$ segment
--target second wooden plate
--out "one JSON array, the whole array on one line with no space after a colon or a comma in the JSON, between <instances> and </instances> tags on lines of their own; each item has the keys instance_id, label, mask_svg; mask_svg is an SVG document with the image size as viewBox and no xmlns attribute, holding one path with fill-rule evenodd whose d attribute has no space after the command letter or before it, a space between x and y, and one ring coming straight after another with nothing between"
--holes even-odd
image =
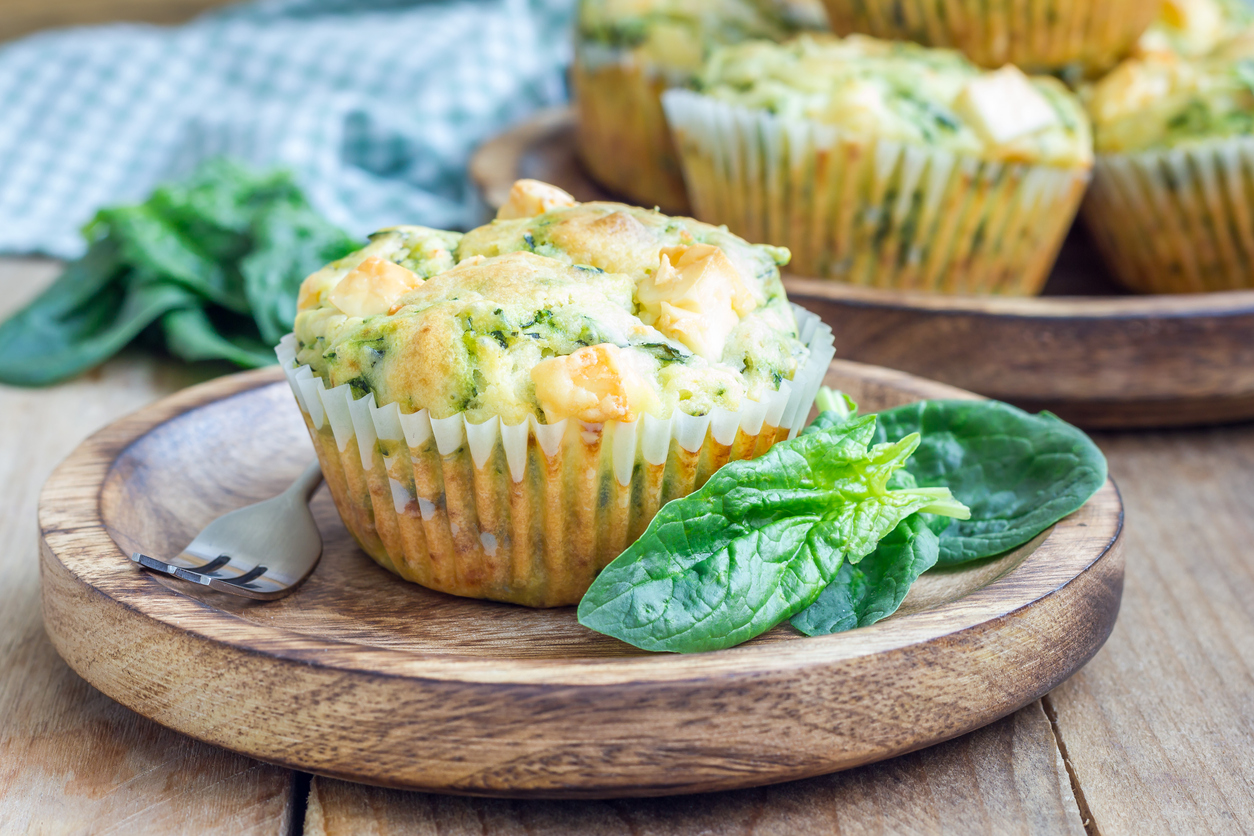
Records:
<instances>
[{"instance_id":1,"label":"second wooden plate","mask_svg":"<svg viewBox=\"0 0 1254 836\"><path fill-rule=\"evenodd\" d=\"M1136 296L1124 294L1114 286L1084 234L1078 230L1068 242L1043 298L960 297L860 288L828 280L785 277L789 298L821 315L834 329L841 358L904 370L1035 410L1046 408L1087 428L1167 427L1254 419L1254 291L1194 295ZM586 177L574 155L572 115L565 108L546 111L479 148L470 170L489 204L500 205L514 179L528 177L555 183L582 200L613 199Z\"/></svg>"},{"instance_id":2,"label":"second wooden plate","mask_svg":"<svg viewBox=\"0 0 1254 836\"><path fill-rule=\"evenodd\" d=\"M226 511L277 493L314 455L288 386L277 369L235 375L190 389L103 430L77 449L47 483L40 500L44 618L48 635L71 667L103 692L146 717L202 740L284 766L379 785L465 794L562 798L660 795L748 787L831 772L925 747L982 726L1035 700L1083 666L1108 637L1118 611L1123 577L1121 500L1110 482L1080 510L1014 553L957 569L927 573L912 589L899 614L869 628L809 639L785 624L736 649L688 656L651 655L579 626L572 608L539 610L447 596L404 582L373 563L346 533L325 490L316 495L313 507L326 544L321 565L294 595L273 603L251 602L144 572L126 557L134 549L164 556L178 552L204 524ZM837 361L827 380L872 411L922 398L968 395L897 372Z\"/></svg>"}]
</instances>

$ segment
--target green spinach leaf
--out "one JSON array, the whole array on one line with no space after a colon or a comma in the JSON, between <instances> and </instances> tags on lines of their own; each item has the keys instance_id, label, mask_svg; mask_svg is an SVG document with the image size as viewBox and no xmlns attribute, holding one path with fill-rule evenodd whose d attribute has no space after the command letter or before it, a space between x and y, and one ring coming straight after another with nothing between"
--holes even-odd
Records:
<instances>
[{"instance_id":1,"label":"green spinach leaf","mask_svg":"<svg viewBox=\"0 0 1254 836\"><path fill-rule=\"evenodd\" d=\"M107 253L109 245L98 245L57 280L45 294L0 326L0 382L28 386L42 386L66 379L104 361L133 340L150 324L169 311L195 301L185 289L140 276L125 282L112 273L116 262Z\"/></svg>"},{"instance_id":2,"label":"green spinach leaf","mask_svg":"<svg viewBox=\"0 0 1254 836\"><path fill-rule=\"evenodd\" d=\"M103 361L140 336L163 338L167 351L186 360L223 359L249 367L275 362L270 348L292 327L300 281L315 269L356 249L359 244L316 214L288 174L284 172L254 172L227 160L210 161L184 182L163 186L140 206L103 208L86 228L89 251L33 302L0 325L0 382L21 385L47 385L74 376Z\"/></svg>"},{"instance_id":3,"label":"green spinach leaf","mask_svg":"<svg viewBox=\"0 0 1254 836\"><path fill-rule=\"evenodd\" d=\"M196 241L210 257L221 262L233 262L245 256L249 250L258 212L269 206L288 203L306 205L303 195L289 174L282 170L255 171L228 159L209 160L188 179L168 184L157 189L148 202L158 214L166 218L189 238Z\"/></svg>"},{"instance_id":4,"label":"green spinach leaf","mask_svg":"<svg viewBox=\"0 0 1254 836\"><path fill-rule=\"evenodd\" d=\"M107 235L119 244L124 261L131 266L161 277L168 282L180 284L205 300L247 314L248 302L244 295L242 281L230 264L217 262L167 217L160 215L151 204L102 210L93 223L96 230L107 230Z\"/></svg>"},{"instance_id":5,"label":"green spinach leaf","mask_svg":"<svg viewBox=\"0 0 1254 836\"><path fill-rule=\"evenodd\" d=\"M228 329L214 323L203 308L197 307L186 307L168 312L162 317L161 325L168 350L181 359L191 362L214 360L225 360L244 367L257 367L272 364L274 356L273 349L264 342L241 329Z\"/></svg>"},{"instance_id":6,"label":"green spinach leaf","mask_svg":"<svg viewBox=\"0 0 1254 836\"><path fill-rule=\"evenodd\" d=\"M922 401L879 413L875 441L892 441L918 432L922 440L906 468L921 487L947 486L971 511L970 520L930 520L931 527L940 535L939 565L955 565L1000 554L1026 543L1053 524L1080 508L1107 480L1107 462L1099 449L1084 432L1049 413L1033 415L1001 402L974 400ZM847 420L835 412L824 412L805 432L822 432Z\"/></svg>"},{"instance_id":7,"label":"green spinach leaf","mask_svg":"<svg viewBox=\"0 0 1254 836\"><path fill-rule=\"evenodd\" d=\"M857 563L845 562L834 579L822 592L814 603L791 619L791 624L801 632L811 636L831 634L871 625L896 612L913 584L921 574L934 566L939 556L939 538L928 526L922 515L915 515L906 519L881 541L875 551Z\"/></svg>"},{"instance_id":8,"label":"green spinach leaf","mask_svg":"<svg viewBox=\"0 0 1254 836\"><path fill-rule=\"evenodd\" d=\"M361 245L317 214L297 194L296 199L270 203L259 210L252 226L252 250L239 262L247 300L263 341L272 346L292 328L296 314L296 302L300 284L305 277L327 264L356 250Z\"/></svg>"},{"instance_id":9,"label":"green spinach leaf","mask_svg":"<svg viewBox=\"0 0 1254 836\"><path fill-rule=\"evenodd\" d=\"M760 458L724 465L698 492L665 505L643 535L599 575L579 605L578 616L583 625L648 650L688 652L727 648L748 640L808 607L847 561L857 564L906 518L920 511L962 516L967 512L945 488L889 489L888 482L919 444L916 435L867 449L875 434L874 416L842 423L777 445Z\"/></svg>"}]
</instances>

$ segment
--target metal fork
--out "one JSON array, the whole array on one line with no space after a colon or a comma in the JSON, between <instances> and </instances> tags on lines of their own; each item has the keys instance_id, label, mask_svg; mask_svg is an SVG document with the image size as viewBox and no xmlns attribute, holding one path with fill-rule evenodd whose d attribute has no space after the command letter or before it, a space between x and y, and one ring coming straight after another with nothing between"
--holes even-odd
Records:
<instances>
[{"instance_id":1,"label":"metal fork","mask_svg":"<svg viewBox=\"0 0 1254 836\"><path fill-rule=\"evenodd\" d=\"M324 477L316 459L290 487L278 496L228 513L209 523L171 563L136 552L130 557L143 567L231 594L260 600L273 600L290 594L315 568L322 554L322 539L308 504Z\"/></svg>"}]
</instances>

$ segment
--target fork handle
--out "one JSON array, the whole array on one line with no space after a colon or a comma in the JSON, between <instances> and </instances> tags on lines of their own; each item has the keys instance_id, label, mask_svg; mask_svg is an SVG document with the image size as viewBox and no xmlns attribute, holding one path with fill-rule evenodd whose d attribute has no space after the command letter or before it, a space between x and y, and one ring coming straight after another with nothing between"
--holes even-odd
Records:
<instances>
[{"instance_id":1,"label":"fork handle","mask_svg":"<svg viewBox=\"0 0 1254 836\"><path fill-rule=\"evenodd\" d=\"M306 503L310 500L313 494L321 484L324 479L319 460L315 459L284 493L290 496L302 498Z\"/></svg>"}]
</instances>

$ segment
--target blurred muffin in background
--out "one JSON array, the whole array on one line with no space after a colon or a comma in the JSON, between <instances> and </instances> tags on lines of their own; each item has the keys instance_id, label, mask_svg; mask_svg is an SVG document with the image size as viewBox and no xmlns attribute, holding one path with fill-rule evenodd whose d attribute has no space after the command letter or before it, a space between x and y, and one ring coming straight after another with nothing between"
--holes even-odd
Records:
<instances>
[{"instance_id":1,"label":"blurred muffin in background","mask_svg":"<svg viewBox=\"0 0 1254 836\"><path fill-rule=\"evenodd\" d=\"M805 36L784 44L758 41L716 50L694 90L670 90L663 96L697 217L748 238L790 247L794 272L872 286L960 293L1033 295L1041 289L1079 205L1090 174L1092 147L1088 122L1079 100L1054 78L1029 78L1012 66L985 73L958 52L858 36Z\"/></svg>"},{"instance_id":2,"label":"blurred muffin in background","mask_svg":"<svg viewBox=\"0 0 1254 836\"><path fill-rule=\"evenodd\" d=\"M833 30L840 35L859 33L885 38L915 41L928 46L957 48L982 67L996 68L1011 62L1027 71L1065 75L1070 78L1096 77L1129 54L1158 11L1154 0L825 0Z\"/></svg>"},{"instance_id":3,"label":"blurred muffin in background","mask_svg":"<svg viewBox=\"0 0 1254 836\"><path fill-rule=\"evenodd\" d=\"M1247 31L1202 57L1191 58L1170 52L1155 52L1124 63L1092 89L1087 105L1093 120L1097 155L1092 188L1084 206L1084 218L1116 278L1133 290L1160 293L1228 290L1254 287L1254 31Z\"/></svg>"},{"instance_id":4,"label":"blurred muffin in background","mask_svg":"<svg viewBox=\"0 0 1254 836\"><path fill-rule=\"evenodd\" d=\"M577 153L589 173L606 188L646 207L658 206L673 213L687 211L688 203L680 170L658 97L665 89L690 83L714 47L755 38L781 40L802 31L827 28L820 0L580 0L571 88L578 119Z\"/></svg>"},{"instance_id":5,"label":"blurred muffin in background","mask_svg":"<svg viewBox=\"0 0 1254 836\"><path fill-rule=\"evenodd\" d=\"M1139 57L1158 52L1172 52L1191 58L1208 54L1223 42L1237 36L1254 22L1254 7L1245 0L1164 0L1157 19L1138 41L1136 52Z\"/></svg>"}]
</instances>

